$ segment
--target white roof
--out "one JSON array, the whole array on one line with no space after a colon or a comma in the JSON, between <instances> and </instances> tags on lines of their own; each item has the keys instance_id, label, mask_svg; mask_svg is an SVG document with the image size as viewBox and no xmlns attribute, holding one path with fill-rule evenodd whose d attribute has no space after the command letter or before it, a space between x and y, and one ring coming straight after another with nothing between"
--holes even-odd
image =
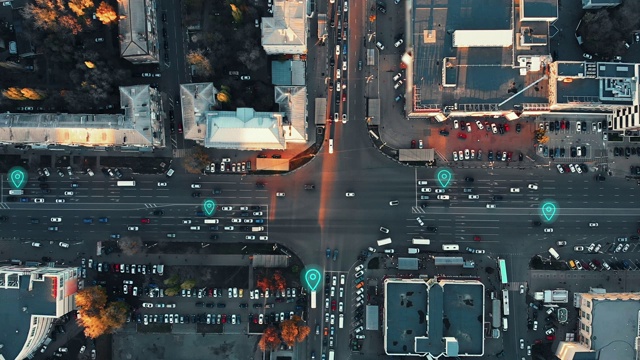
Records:
<instances>
[{"instance_id":1,"label":"white roof","mask_svg":"<svg viewBox=\"0 0 640 360\"><path fill-rule=\"evenodd\" d=\"M147 16L156 13L153 9L147 7L145 1L135 0L118 0L118 13L121 19L118 21L121 52L121 56L133 62L158 62L158 49L156 33L152 28L152 21L156 21L155 16Z\"/></svg>"},{"instance_id":2,"label":"white roof","mask_svg":"<svg viewBox=\"0 0 640 360\"><path fill-rule=\"evenodd\" d=\"M250 108L239 108L235 111L227 111L209 112L206 114L207 120L207 130L205 140L205 147L250 150L275 149L286 149L285 137L281 127L284 113L258 112Z\"/></svg>"},{"instance_id":3,"label":"white roof","mask_svg":"<svg viewBox=\"0 0 640 360\"><path fill-rule=\"evenodd\" d=\"M263 17L261 26L262 36L261 42L267 54L302 54L306 53L307 47L306 38L307 23L306 10L306 1L295 1L275 0L273 4L273 17Z\"/></svg>"},{"instance_id":4,"label":"white roof","mask_svg":"<svg viewBox=\"0 0 640 360\"><path fill-rule=\"evenodd\" d=\"M510 47L513 43L513 30L456 30L453 34L453 47Z\"/></svg>"},{"instance_id":5,"label":"white roof","mask_svg":"<svg viewBox=\"0 0 640 360\"><path fill-rule=\"evenodd\" d=\"M307 96L306 91L306 87L286 86L275 87L275 102L279 104L281 112L285 113L288 123L283 123L284 134L286 142L294 142L303 143L307 141L307 111L306 102Z\"/></svg>"},{"instance_id":6,"label":"white roof","mask_svg":"<svg viewBox=\"0 0 640 360\"><path fill-rule=\"evenodd\" d=\"M192 83L180 85L181 111L182 115L184 136L186 139L203 141L206 128L206 113L212 110L216 103L216 95L218 91L213 85L213 83Z\"/></svg>"}]
</instances>

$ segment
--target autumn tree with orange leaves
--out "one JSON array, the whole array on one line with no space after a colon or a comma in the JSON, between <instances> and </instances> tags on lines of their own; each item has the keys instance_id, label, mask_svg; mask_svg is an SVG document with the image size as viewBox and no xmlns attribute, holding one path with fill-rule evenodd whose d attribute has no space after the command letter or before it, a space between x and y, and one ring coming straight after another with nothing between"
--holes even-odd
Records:
<instances>
[{"instance_id":1,"label":"autumn tree with orange leaves","mask_svg":"<svg viewBox=\"0 0 640 360\"><path fill-rule=\"evenodd\" d=\"M272 288L272 285L269 279L265 277L261 277L257 282L256 286L263 292L264 292L268 289Z\"/></svg>"},{"instance_id":2,"label":"autumn tree with orange leaves","mask_svg":"<svg viewBox=\"0 0 640 360\"><path fill-rule=\"evenodd\" d=\"M285 291L286 289L286 281L282 275L281 271L276 271L273 276L272 280L272 284L275 289L281 291Z\"/></svg>"},{"instance_id":3,"label":"autumn tree with orange leaves","mask_svg":"<svg viewBox=\"0 0 640 360\"><path fill-rule=\"evenodd\" d=\"M293 346L295 343L299 343L305 340L311 331L309 327L305 325L301 318L296 315L290 319L284 321L280 323L280 328L282 340L289 346Z\"/></svg>"},{"instance_id":4,"label":"autumn tree with orange leaves","mask_svg":"<svg viewBox=\"0 0 640 360\"><path fill-rule=\"evenodd\" d=\"M280 340L278 331L274 326L269 326L264 331L260 340L258 344L259 348L264 352L268 350L275 350L278 346L280 344Z\"/></svg>"},{"instance_id":5,"label":"autumn tree with orange leaves","mask_svg":"<svg viewBox=\"0 0 640 360\"><path fill-rule=\"evenodd\" d=\"M97 19L101 21L105 25L113 22L119 18L114 8L106 2L102 1L96 10L96 15Z\"/></svg>"},{"instance_id":6,"label":"autumn tree with orange leaves","mask_svg":"<svg viewBox=\"0 0 640 360\"><path fill-rule=\"evenodd\" d=\"M105 288L97 286L83 289L77 292L75 299L79 314L78 323L84 327L84 335L91 338L96 338L104 334L111 333L123 326L128 315L128 310L127 305L123 302L111 302L107 303L107 297Z\"/></svg>"}]
</instances>

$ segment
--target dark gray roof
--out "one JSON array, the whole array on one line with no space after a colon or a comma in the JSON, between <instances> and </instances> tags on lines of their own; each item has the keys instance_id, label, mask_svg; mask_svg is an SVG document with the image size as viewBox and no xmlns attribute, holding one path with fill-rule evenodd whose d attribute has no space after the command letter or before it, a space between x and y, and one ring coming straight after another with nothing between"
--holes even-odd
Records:
<instances>
[{"instance_id":1,"label":"dark gray roof","mask_svg":"<svg viewBox=\"0 0 640 360\"><path fill-rule=\"evenodd\" d=\"M606 299L600 300L594 299L592 302L592 312L591 316L592 322L592 349L599 350L599 360L633 359L637 356L634 349L638 328L638 315L640 312L640 301L622 300L612 300Z\"/></svg>"},{"instance_id":2,"label":"dark gray roof","mask_svg":"<svg viewBox=\"0 0 640 360\"><path fill-rule=\"evenodd\" d=\"M484 351L484 335L483 331L484 313L484 287L481 283L444 280L439 282L432 281L426 282L413 280L405 281L391 279L386 282L386 307L385 320L386 324L385 349L388 354L430 354L435 357L446 354L450 356L463 355L482 355Z\"/></svg>"},{"instance_id":3,"label":"dark gray roof","mask_svg":"<svg viewBox=\"0 0 640 360\"><path fill-rule=\"evenodd\" d=\"M31 292L29 289L30 275L20 276L18 280L12 276L12 280L18 281L19 289L10 289L0 288L0 318L5 326L11 326L7 329L6 327L0 333L0 344L5 345L0 351L0 355L7 359L15 359L22 349L25 343L30 327L31 315L49 316L56 317L56 303L51 291L53 284L52 278L48 277L43 281L33 281Z\"/></svg>"},{"instance_id":4,"label":"dark gray roof","mask_svg":"<svg viewBox=\"0 0 640 360\"><path fill-rule=\"evenodd\" d=\"M418 270L418 260L417 258L413 258L399 257L398 260L398 270Z\"/></svg>"},{"instance_id":5,"label":"dark gray roof","mask_svg":"<svg viewBox=\"0 0 640 360\"><path fill-rule=\"evenodd\" d=\"M523 0L523 12L525 18L550 18L558 16L558 0Z\"/></svg>"}]
</instances>

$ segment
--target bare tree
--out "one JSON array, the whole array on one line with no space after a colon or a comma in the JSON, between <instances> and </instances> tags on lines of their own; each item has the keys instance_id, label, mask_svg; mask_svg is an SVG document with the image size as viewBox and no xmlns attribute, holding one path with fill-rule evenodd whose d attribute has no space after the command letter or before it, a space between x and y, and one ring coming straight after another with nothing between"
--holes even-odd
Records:
<instances>
[{"instance_id":1,"label":"bare tree","mask_svg":"<svg viewBox=\"0 0 640 360\"><path fill-rule=\"evenodd\" d=\"M144 247L143 248L143 243L140 237L134 237L126 236L118 240L118 245L125 255L130 256L137 254L143 251Z\"/></svg>"}]
</instances>

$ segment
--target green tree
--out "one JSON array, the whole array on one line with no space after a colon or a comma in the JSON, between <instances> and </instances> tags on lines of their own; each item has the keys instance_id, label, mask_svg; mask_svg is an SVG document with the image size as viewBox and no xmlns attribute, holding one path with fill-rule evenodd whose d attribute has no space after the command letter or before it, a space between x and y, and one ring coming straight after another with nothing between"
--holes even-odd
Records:
<instances>
[{"instance_id":1,"label":"green tree","mask_svg":"<svg viewBox=\"0 0 640 360\"><path fill-rule=\"evenodd\" d=\"M173 287L165 289L164 294L167 296L175 296L179 294L180 290L180 288L178 287Z\"/></svg>"},{"instance_id":2,"label":"green tree","mask_svg":"<svg viewBox=\"0 0 640 360\"><path fill-rule=\"evenodd\" d=\"M172 276L164 280L164 284L170 287L177 285L180 281L180 277L176 274L173 274Z\"/></svg>"},{"instance_id":3,"label":"green tree","mask_svg":"<svg viewBox=\"0 0 640 360\"><path fill-rule=\"evenodd\" d=\"M189 290L195 287L196 281L192 279L186 279L180 286L180 288L185 290Z\"/></svg>"}]
</instances>

